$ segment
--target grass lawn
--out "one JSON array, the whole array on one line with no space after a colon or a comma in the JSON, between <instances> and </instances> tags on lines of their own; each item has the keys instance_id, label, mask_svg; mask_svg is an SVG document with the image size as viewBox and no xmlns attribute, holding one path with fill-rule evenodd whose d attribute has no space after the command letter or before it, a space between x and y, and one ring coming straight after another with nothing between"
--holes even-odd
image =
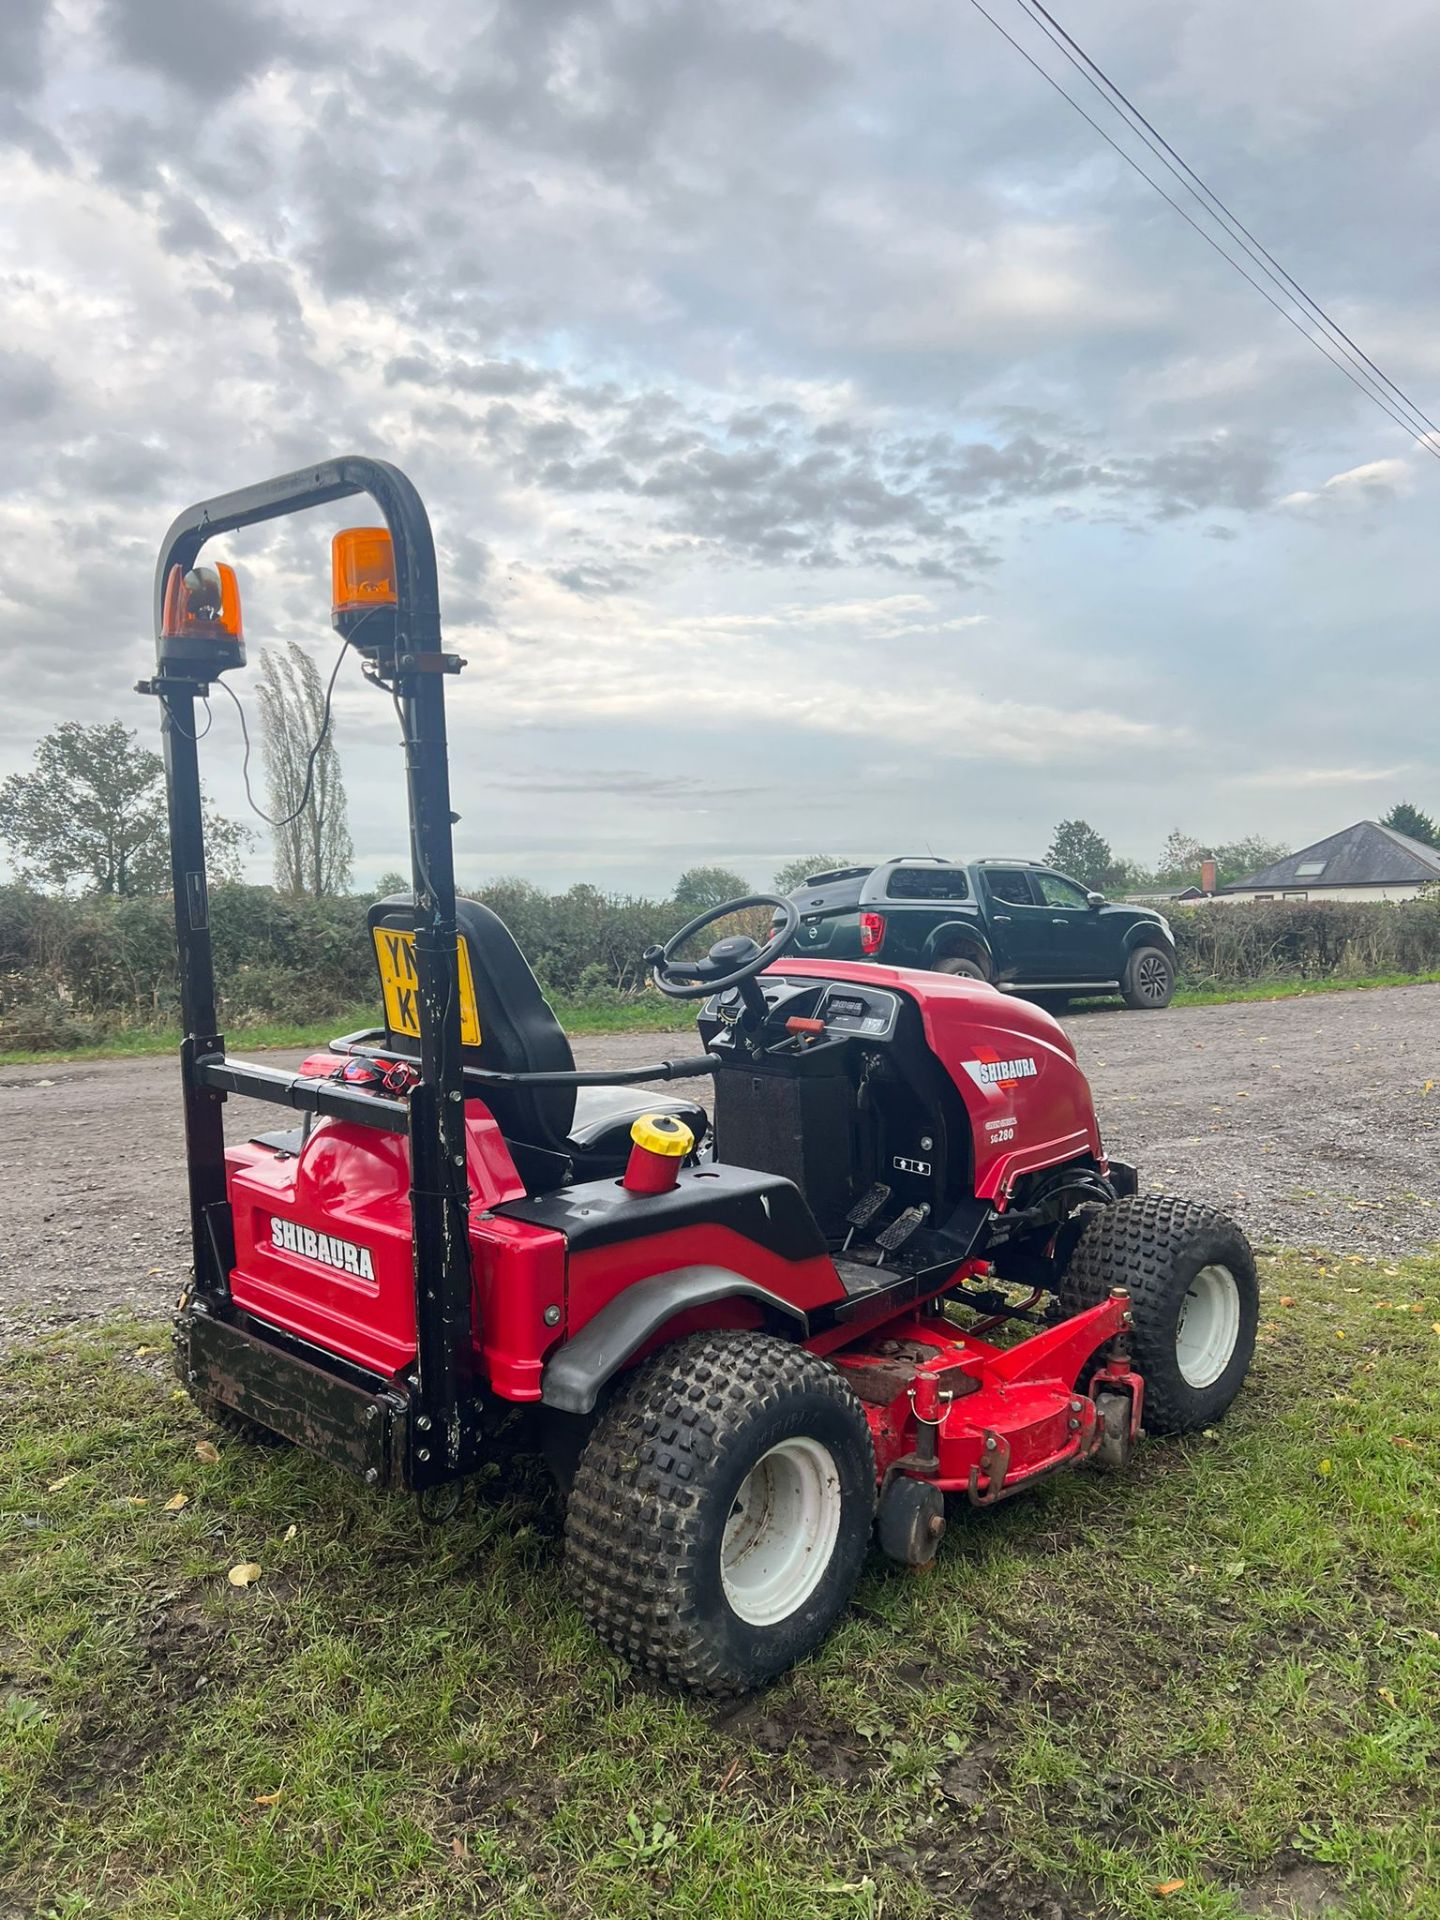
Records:
<instances>
[{"instance_id":1,"label":"grass lawn","mask_svg":"<svg viewBox=\"0 0 1440 1920\"><path fill-rule=\"evenodd\" d=\"M692 1030L696 1014L694 1003L668 1002L657 992L648 992L633 1002L611 1005L553 1000L555 1013L571 1035L630 1031L663 1033ZM1248 1001L1271 1001L1319 994L1440 982L1440 973L1416 975L1383 975L1303 981L1279 980L1228 988L1180 988L1174 997L1176 1006L1206 1006ZM334 1036L373 1025L379 1017L376 1007L368 1004L314 1022L239 1024L227 1028L227 1048L237 1056L246 1049L322 1047ZM0 1048L0 1066L42 1064L82 1059L168 1054L178 1051L181 1035L177 1029L132 1028L120 1030L100 1045L45 1051ZM1112 1010L1121 1004L1114 994L1088 1002L1076 995L1077 1009Z\"/></svg>"},{"instance_id":2,"label":"grass lawn","mask_svg":"<svg viewBox=\"0 0 1440 1920\"><path fill-rule=\"evenodd\" d=\"M818 1658L761 1697L725 1710L659 1694L598 1649L567 1602L553 1504L541 1479L511 1470L447 1527L424 1528L407 1501L377 1499L306 1456L219 1439L218 1459L196 1456L207 1428L168 1376L163 1333L131 1324L58 1336L0 1368L0 1915L6 1920L454 1919L466 1915L789 1920L971 1915L974 1920L1211 1920L1247 1915L1440 1916L1440 1261L1396 1265L1288 1256L1266 1262L1262 1343L1250 1388L1214 1435L1148 1445L1127 1477L1075 1474L989 1514L958 1514L934 1572L917 1576L872 1560L852 1611ZM243 1590L226 1573L244 1561L264 1570Z\"/></svg>"}]
</instances>

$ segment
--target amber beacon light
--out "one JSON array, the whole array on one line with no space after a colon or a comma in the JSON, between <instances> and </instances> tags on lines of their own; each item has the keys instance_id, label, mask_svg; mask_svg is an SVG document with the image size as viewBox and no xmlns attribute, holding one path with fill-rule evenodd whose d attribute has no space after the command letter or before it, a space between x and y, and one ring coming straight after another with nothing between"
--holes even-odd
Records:
<instances>
[{"instance_id":1,"label":"amber beacon light","mask_svg":"<svg viewBox=\"0 0 1440 1920\"><path fill-rule=\"evenodd\" d=\"M239 589L236 573L231 566L219 563L185 569L177 564L169 571L164 598L160 639L162 656L172 665L207 677L246 663Z\"/></svg>"},{"instance_id":2,"label":"amber beacon light","mask_svg":"<svg viewBox=\"0 0 1440 1920\"><path fill-rule=\"evenodd\" d=\"M394 548L387 528L364 527L343 530L334 537L332 548L332 623L337 631L367 651L379 650L394 634L397 594Z\"/></svg>"}]
</instances>

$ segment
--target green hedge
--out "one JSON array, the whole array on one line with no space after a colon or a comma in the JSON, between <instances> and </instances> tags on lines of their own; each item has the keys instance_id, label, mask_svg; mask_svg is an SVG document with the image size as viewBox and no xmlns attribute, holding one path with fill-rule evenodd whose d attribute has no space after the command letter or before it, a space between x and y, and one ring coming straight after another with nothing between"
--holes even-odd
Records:
<instances>
[{"instance_id":1,"label":"green hedge","mask_svg":"<svg viewBox=\"0 0 1440 1920\"><path fill-rule=\"evenodd\" d=\"M23 886L0 886L0 1046L17 1049L63 1048L97 1043L119 1027L172 1025L178 1015L171 908L168 898L73 898L43 894ZM1198 987L1440 971L1440 899L1392 905L1222 904L1171 911L1184 983ZM317 900L284 896L268 887L226 884L212 891L212 925L225 1022L316 1021L377 999L377 990L364 921L370 895ZM573 1004L630 1005L645 986L641 958L646 946L669 936L693 911L684 905L608 895L583 884L554 896L524 881L502 881L472 891L506 920L547 990Z\"/></svg>"},{"instance_id":2,"label":"green hedge","mask_svg":"<svg viewBox=\"0 0 1440 1920\"><path fill-rule=\"evenodd\" d=\"M101 1040L118 1026L172 1025L178 1014L172 907L167 897L71 898L0 885L0 1046L17 1049L80 1046ZM211 889L212 928L222 1016L230 1024L269 1020L308 1021L379 998L373 961L364 926L371 895L318 900L281 895L270 887L226 884ZM669 937L695 910L680 904L606 895L586 885L552 896L527 883L506 881L468 891L505 918L548 992L572 1002L615 1003L633 998L644 986L641 957L647 945Z\"/></svg>"},{"instance_id":3,"label":"green hedge","mask_svg":"<svg viewBox=\"0 0 1440 1920\"><path fill-rule=\"evenodd\" d=\"M1183 982L1193 987L1228 986L1298 979L1351 978L1440 972L1440 898L1427 897L1404 903L1230 902L1169 910Z\"/></svg>"}]
</instances>

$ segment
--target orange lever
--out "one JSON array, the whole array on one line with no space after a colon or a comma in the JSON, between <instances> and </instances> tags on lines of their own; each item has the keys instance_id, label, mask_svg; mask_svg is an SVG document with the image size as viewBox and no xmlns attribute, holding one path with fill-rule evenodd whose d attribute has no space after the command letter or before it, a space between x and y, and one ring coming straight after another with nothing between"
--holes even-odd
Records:
<instances>
[{"instance_id":1,"label":"orange lever","mask_svg":"<svg viewBox=\"0 0 1440 1920\"><path fill-rule=\"evenodd\" d=\"M786 1028L788 1032L815 1035L823 1034L826 1030L825 1021L818 1019L799 1016L792 1016L786 1020Z\"/></svg>"}]
</instances>

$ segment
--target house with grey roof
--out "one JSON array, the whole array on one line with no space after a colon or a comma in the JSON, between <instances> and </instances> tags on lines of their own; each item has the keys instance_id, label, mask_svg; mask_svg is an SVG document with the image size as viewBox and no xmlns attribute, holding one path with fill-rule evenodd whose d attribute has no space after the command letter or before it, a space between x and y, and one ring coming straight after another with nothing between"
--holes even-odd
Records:
<instances>
[{"instance_id":1,"label":"house with grey roof","mask_svg":"<svg viewBox=\"0 0 1440 1920\"><path fill-rule=\"evenodd\" d=\"M1402 901L1415 898L1425 887L1440 886L1440 852L1376 821L1363 820L1235 883L1222 888L1215 898L1227 900L1279 900Z\"/></svg>"}]
</instances>

